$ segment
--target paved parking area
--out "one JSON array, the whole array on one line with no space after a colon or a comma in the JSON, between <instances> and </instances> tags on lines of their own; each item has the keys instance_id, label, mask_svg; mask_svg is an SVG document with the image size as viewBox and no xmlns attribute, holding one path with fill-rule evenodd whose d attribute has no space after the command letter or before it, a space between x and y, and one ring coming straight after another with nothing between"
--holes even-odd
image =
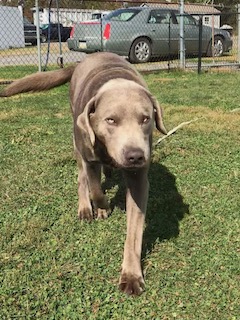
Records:
<instances>
[{"instance_id":1,"label":"paved parking area","mask_svg":"<svg viewBox=\"0 0 240 320\"><path fill-rule=\"evenodd\" d=\"M29 46L24 47L26 48L12 49L0 51L0 67L7 66L32 65L35 65L38 70L38 51L37 47ZM41 62L42 70L44 70L45 65L56 65L60 63L60 46L58 42L51 42L48 55L48 43L41 44ZM179 59L173 59L169 61L160 61L134 65L141 72L153 72L158 70L162 70L175 69L179 67ZM209 60L202 63L202 68L222 67L229 68L234 67L239 69L239 63L236 62L237 59L232 55L231 56L212 60L211 58L207 58ZM70 51L67 46L67 43L62 43L61 46L62 51L63 65L74 63L83 60L86 54L80 52ZM190 60L186 62L186 68L195 69L197 68L197 58L194 62ZM228 58L234 61L227 61L227 57Z\"/></svg>"},{"instance_id":2,"label":"paved parking area","mask_svg":"<svg viewBox=\"0 0 240 320\"><path fill-rule=\"evenodd\" d=\"M0 66L28 65L38 65L38 48L31 46L26 46L25 48L13 49L5 50L0 52ZM48 64L57 64L59 60L60 54L60 50L58 42L52 42L49 49L49 56L48 53L48 44L41 44L41 65L45 65L48 58ZM81 61L85 55L85 53L70 51L67 47L67 43L62 43L62 51L63 63L72 63L77 61Z\"/></svg>"}]
</instances>

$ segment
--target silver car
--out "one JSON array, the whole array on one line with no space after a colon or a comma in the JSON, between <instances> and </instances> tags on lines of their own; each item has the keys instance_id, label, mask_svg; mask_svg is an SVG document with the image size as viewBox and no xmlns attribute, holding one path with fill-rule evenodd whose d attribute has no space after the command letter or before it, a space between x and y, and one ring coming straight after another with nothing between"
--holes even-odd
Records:
<instances>
[{"instance_id":1,"label":"silver car","mask_svg":"<svg viewBox=\"0 0 240 320\"><path fill-rule=\"evenodd\" d=\"M99 51L107 51L116 53L123 56L128 56L130 61L134 63L140 63L147 62L153 57L177 55L179 51L179 26L180 16L179 11L166 8L159 9L151 7L134 7L130 8L124 8L113 11L101 20L92 22L88 21L77 24L73 27L70 38L67 41L69 49L88 53ZM230 35L227 31L219 29L214 29L214 45L212 45L212 28L202 25L202 54L209 56L220 56L229 51L232 47L232 40ZM184 33L186 54L190 55L198 54L199 46L199 23L190 15L184 13Z\"/></svg>"}]
</instances>

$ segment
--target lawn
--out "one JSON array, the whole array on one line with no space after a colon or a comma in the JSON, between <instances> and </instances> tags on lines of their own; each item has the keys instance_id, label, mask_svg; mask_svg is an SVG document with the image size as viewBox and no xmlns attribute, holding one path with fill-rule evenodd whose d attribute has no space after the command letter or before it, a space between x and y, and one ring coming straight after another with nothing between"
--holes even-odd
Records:
<instances>
[{"instance_id":1,"label":"lawn","mask_svg":"<svg viewBox=\"0 0 240 320\"><path fill-rule=\"evenodd\" d=\"M180 129L153 149L152 164L149 176L150 182L150 192L143 245L142 262L146 284L145 293L136 298L126 296L118 291L118 280L126 231L126 218L124 210L124 189L119 172L114 173L112 186L107 192L114 208L112 214L107 220L88 223L80 222L77 218L77 169L73 154L72 141L72 123L69 106L67 85L55 89L47 93L27 94L0 100L0 293L0 319L117 319L159 319L205 319L238 320L240 315L239 300L240 284L239 260L240 162L239 138L240 134L240 73L204 73L199 76L195 73L164 72L145 76L151 92L157 97L164 110L165 125L169 130L186 120L199 120ZM1 78L8 79L19 77L27 71L1 68ZM155 130L153 140L158 141L159 135Z\"/></svg>"}]
</instances>

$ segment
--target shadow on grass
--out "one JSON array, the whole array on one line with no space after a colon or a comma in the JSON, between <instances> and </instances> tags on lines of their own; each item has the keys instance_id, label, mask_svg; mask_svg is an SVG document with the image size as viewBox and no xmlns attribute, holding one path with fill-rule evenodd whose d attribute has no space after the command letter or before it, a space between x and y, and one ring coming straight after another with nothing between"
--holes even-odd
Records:
<instances>
[{"instance_id":1,"label":"shadow on grass","mask_svg":"<svg viewBox=\"0 0 240 320\"><path fill-rule=\"evenodd\" d=\"M185 203L182 196L177 189L175 176L164 166L158 163L152 163L149 172L149 177L150 187L146 219L146 225L143 236L142 257L143 261L147 254L151 252L156 242L177 237L179 234L179 223L184 217L184 215L189 213L189 205ZM126 186L121 171L117 170L112 170L108 172L109 176L103 184L103 190L109 190L118 184L118 191L112 190L112 197L110 205L112 210L116 207L120 208L121 210L125 210ZM67 158L60 162L62 166L69 162L74 162L76 160Z\"/></svg>"},{"instance_id":2,"label":"shadow on grass","mask_svg":"<svg viewBox=\"0 0 240 320\"><path fill-rule=\"evenodd\" d=\"M184 215L189 213L189 205L185 203L176 186L176 178L166 167L158 163L152 163L150 167L149 176L150 187L147 212L146 217L146 227L144 231L143 240L142 258L144 259L147 253L151 252L156 242L176 237L179 235L179 222L183 219ZM103 185L103 189L108 189L117 184L119 188L111 201L111 206L112 210L116 206L125 211L125 191L126 189L124 179L119 171L113 171L110 180L108 179Z\"/></svg>"},{"instance_id":3,"label":"shadow on grass","mask_svg":"<svg viewBox=\"0 0 240 320\"><path fill-rule=\"evenodd\" d=\"M176 177L164 166L157 163L151 163L149 174L150 188L147 213L146 218L146 226L143 237L143 241L142 258L144 259L147 253L151 252L157 240L159 241L176 237L179 235L179 222L183 219L184 215L189 213L189 205L185 203L176 186Z\"/></svg>"}]
</instances>

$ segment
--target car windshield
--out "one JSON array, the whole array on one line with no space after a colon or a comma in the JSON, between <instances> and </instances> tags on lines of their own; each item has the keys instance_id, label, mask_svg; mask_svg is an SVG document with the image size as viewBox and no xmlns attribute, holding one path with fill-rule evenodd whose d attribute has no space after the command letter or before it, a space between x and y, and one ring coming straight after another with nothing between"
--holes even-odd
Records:
<instances>
[{"instance_id":1,"label":"car windshield","mask_svg":"<svg viewBox=\"0 0 240 320\"><path fill-rule=\"evenodd\" d=\"M106 16L105 18L106 20L115 21L128 21L130 20L142 10L140 9L121 9L114 11Z\"/></svg>"},{"instance_id":2,"label":"car windshield","mask_svg":"<svg viewBox=\"0 0 240 320\"><path fill-rule=\"evenodd\" d=\"M41 27L43 29L47 29L49 26L49 24L42 24Z\"/></svg>"}]
</instances>

